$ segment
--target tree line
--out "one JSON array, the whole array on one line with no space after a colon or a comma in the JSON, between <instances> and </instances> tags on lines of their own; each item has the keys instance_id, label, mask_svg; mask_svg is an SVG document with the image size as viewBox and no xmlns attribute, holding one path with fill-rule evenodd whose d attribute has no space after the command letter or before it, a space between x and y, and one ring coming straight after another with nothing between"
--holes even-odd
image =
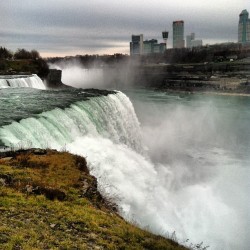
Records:
<instances>
[{"instance_id":1,"label":"tree line","mask_svg":"<svg viewBox=\"0 0 250 250\"><path fill-rule=\"evenodd\" d=\"M0 59L17 59L15 60L21 59L25 59L36 60L41 59L41 57L38 51L34 50L29 51L25 49L17 49L14 53L6 48L4 47L0 47Z\"/></svg>"},{"instance_id":2,"label":"tree line","mask_svg":"<svg viewBox=\"0 0 250 250\"><path fill-rule=\"evenodd\" d=\"M25 49L18 49L14 52L11 51L4 47L0 47L0 69L1 73L6 73L10 74L14 72L15 74L19 72L24 72L35 73L39 75L41 77L45 77L47 76L49 72L49 68L47 63L40 55L38 51L34 50L29 51Z\"/></svg>"}]
</instances>

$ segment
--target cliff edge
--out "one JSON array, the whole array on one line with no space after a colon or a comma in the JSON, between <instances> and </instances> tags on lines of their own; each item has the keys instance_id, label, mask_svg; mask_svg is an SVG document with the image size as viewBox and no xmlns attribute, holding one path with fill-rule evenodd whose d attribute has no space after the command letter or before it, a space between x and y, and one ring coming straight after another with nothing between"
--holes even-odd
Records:
<instances>
[{"instance_id":1,"label":"cliff edge","mask_svg":"<svg viewBox=\"0 0 250 250\"><path fill-rule=\"evenodd\" d=\"M65 152L59 152L52 150L31 149L14 152L8 152L0 153L0 209L1 213L0 230L0 248L3 249L174 249L187 249L173 241L150 233L130 224L120 217L117 211L116 205L101 195L98 190L96 178L90 175L85 158Z\"/></svg>"}]
</instances>

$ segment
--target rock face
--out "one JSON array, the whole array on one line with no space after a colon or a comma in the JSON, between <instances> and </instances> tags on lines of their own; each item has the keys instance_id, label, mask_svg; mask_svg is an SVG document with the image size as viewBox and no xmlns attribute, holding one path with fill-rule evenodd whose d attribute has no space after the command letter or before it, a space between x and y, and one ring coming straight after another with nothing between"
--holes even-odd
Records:
<instances>
[{"instance_id":1,"label":"rock face","mask_svg":"<svg viewBox=\"0 0 250 250\"><path fill-rule=\"evenodd\" d=\"M52 85L59 85L63 82L61 82L62 72L61 70L54 69L50 69L47 78L48 83Z\"/></svg>"},{"instance_id":2,"label":"rock face","mask_svg":"<svg viewBox=\"0 0 250 250\"><path fill-rule=\"evenodd\" d=\"M53 69L49 69L49 72L45 80L46 80L47 86L49 88L71 88L71 87L64 84L63 85L61 78L62 80L62 70Z\"/></svg>"},{"instance_id":3,"label":"rock face","mask_svg":"<svg viewBox=\"0 0 250 250\"><path fill-rule=\"evenodd\" d=\"M123 81L129 78L129 84L134 86L154 88L162 90L201 91L235 92L238 93L250 93L250 60L248 61L239 61L215 63L210 63L206 62L202 63L170 64L138 64L127 69L127 77L124 77ZM117 81L117 74L116 76L117 69L113 69L113 72L109 72L111 69L104 74L109 82L112 75L114 81ZM127 82L122 82L121 84L127 85Z\"/></svg>"}]
</instances>

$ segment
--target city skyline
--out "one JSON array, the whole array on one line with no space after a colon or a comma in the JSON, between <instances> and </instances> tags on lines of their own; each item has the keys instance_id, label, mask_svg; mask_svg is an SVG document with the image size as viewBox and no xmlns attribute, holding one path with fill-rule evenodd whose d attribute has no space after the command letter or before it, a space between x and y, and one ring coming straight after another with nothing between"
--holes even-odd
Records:
<instances>
[{"instance_id":1,"label":"city skyline","mask_svg":"<svg viewBox=\"0 0 250 250\"><path fill-rule=\"evenodd\" d=\"M129 54L129 49L128 42L132 34L146 34L144 40L155 38L162 43L162 30L169 30L168 48L172 48L172 22L175 20L184 20L185 24L185 30L184 37L188 34L194 32L198 35L197 39L202 39L204 44L210 44L226 42L238 42L238 29L239 15L243 9L250 10L250 4L246 4L245 0L232 1L221 0L205 2L198 1L184 2L180 0L173 1L156 0L152 5L152 1L133 1L129 0L124 3L111 0L107 1L100 0L90 1L86 1L74 0L70 2L63 0L51 0L49 4L39 0L35 1L29 0L18 1L18 0L5 1L0 3L0 14L1 18L0 27L0 45L8 48L14 51L18 48L35 49L39 51L42 56L63 56L81 54L103 54L124 53Z\"/></svg>"}]
</instances>

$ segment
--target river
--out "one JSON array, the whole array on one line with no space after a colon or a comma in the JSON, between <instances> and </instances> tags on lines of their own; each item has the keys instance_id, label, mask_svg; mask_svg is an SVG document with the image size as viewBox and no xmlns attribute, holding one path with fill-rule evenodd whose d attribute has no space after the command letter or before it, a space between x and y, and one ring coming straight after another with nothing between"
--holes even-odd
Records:
<instances>
[{"instance_id":1,"label":"river","mask_svg":"<svg viewBox=\"0 0 250 250\"><path fill-rule=\"evenodd\" d=\"M66 150L86 157L92 174L97 177L100 191L118 204L120 214L126 219L157 234L173 238L188 246L204 242L202 246L210 246L210 249L240 249L247 250L250 243L249 238L250 220L249 216L250 202L249 196L250 158L250 97L192 94L164 93L141 89L126 89L116 94L94 97L89 94L87 99L83 89L53 90L41 90L30 88L2 88L0 92L0 138L2 147L20 148L31 147L55 148L59 150Z\"/></svg>"}]
</instances>

